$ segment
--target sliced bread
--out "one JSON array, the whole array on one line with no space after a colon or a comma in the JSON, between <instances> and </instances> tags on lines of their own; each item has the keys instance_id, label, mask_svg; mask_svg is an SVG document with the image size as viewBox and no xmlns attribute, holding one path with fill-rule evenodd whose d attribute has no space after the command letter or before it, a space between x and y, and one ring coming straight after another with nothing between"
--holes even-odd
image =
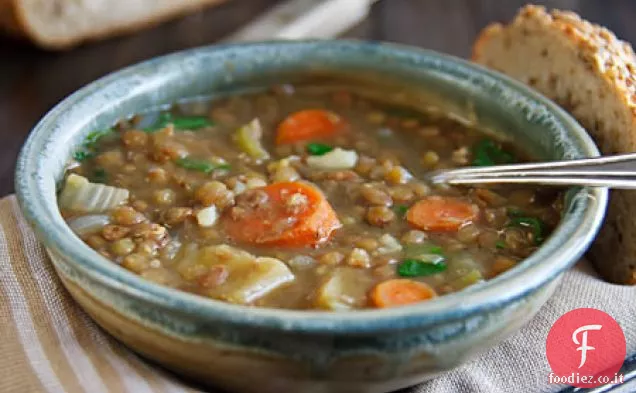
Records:
<instances>
[{"instance_id":1,"label":"sliced bread","mask_svg":"<svg viewBox=\"0 0 636 393\"><path fill-rule=\"evenodd\" d=\"M561 11L548 12L542 7L529 5L522 9L509 25L493 24L484 29L474 44L472 60L504 73L529 85L551 98L571 113L587 130L595 140L604 154L636 152L636 80L633 73L636 68L636 57L630 45L620 40L607 29L583 20L576 13ZM590 250L589 255L599 272L609 281L624 284L636 284L636 191L612 191L610 199L610 206L603 228Z\"/></svg>"},{"instance_id":2,"label":"sliced bread","mask_svg":"<svg viewBox=\"0 0 636 393\"><path fill-rule=\"evenodd\" d=\"M0 30L29 39L43 47L51 49L61 49L71 47L85 41L99 39L140 29L147 26L159 23L173 17L190 12L208 5L222 2L224 0L0 0Z\"/></svg>"}]
</instances>

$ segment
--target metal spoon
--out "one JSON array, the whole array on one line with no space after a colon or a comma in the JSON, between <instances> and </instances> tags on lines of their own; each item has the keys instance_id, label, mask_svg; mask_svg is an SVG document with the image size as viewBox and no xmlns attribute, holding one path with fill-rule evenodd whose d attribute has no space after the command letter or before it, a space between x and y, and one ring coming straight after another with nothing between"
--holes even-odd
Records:
<instances>
[{"instance_id":1,"label":"metal spoon","mask_svg":"<svg viewBox=\"0 0 636 393\"><path fill-rule=\"evenodd\" d=\"M595 158L548 162L475 167L435 171L428 175L429 180L435 183L442 183L458 185L463 184L507 183L524 184L561 185L570 185L604 187L620 189L636 189L636 153L625 154Z\"/></svg>"}]
</instances>

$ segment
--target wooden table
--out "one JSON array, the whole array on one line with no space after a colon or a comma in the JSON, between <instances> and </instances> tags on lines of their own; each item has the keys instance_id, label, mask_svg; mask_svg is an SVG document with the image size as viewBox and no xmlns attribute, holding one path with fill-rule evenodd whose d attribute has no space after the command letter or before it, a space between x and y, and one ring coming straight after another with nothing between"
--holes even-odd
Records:
<instances>
[{"instance_id":1,"label":"wooden table","mask_svg":"<svg viewBox=\"0 0 636 393\"><path fill-rule=\"evenodd\" d=\"M58 53L44 52L21 43L0 39L0 130L2 137L0 144L0 196L13 192L13 176L15 159L24 140L32 127L45 112L76 89L107 73L151 57L179 50L213 43L277 2L269 0L232 0L225 5L183 18L141 33L85 46L68 52ZM525 1L520 0L382 0L374 6L370 17L346 36L399 42L437 50L464 57L469 55L472 42L479 30L491 21L508 20ZM552 7L574 10L590 20L606 25L627 41L636 42L636 27L632 24L636 17L636 2L628 0L554 0L536 2Z\"/></svg>"}]
</instances>

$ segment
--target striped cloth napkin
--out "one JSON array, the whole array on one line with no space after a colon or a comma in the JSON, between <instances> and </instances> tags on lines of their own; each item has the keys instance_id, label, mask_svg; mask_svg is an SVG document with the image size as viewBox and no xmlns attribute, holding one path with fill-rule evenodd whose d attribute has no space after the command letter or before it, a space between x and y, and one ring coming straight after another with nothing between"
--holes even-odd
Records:
<instances>
[{"instance_id":1,"label":"striped cloth napkin","mask_svg":"<svg viewBox=\"0 0 636 393\"><path fill-rule=\"evenodd\" d=\"M43 249L20 213L15 197L11 196L0 200L0 393L37 393L41 392L62 393L171 393L204 391L190 385L167 372L141 359L98 327L74 302L59 281ZM636 287L619 286L606 283L597 278L587 263L583 262L567 273L560 288L534 319L517 334L470 362L433 380L407 390L401 393L453 393L552 392L560 390L564 386L548 385L548 376L550 369L545 356L545 340L550 327L563 313L579 307L591 307L601 309L614 317L624 330L628 345L627 353L636 353ZM632 383L620 391L635 392L636 388Z\"/></svg>"}]
</instances>

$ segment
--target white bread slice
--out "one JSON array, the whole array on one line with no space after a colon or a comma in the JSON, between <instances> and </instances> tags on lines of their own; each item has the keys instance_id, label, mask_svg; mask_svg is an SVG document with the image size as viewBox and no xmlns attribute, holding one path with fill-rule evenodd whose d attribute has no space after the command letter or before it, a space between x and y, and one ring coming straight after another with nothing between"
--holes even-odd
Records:
<instances>
[{"instance_id":1,"label":"white bread slice","mask_svg":"<svg viewBox=\"0 0 636 393\"><path fill-rule=\"evenodd\" d=\"M13 34L30 39L40 46L50 49L61 49L68 48L89 40L95 40L136 30L162 22L173 17L199 9L205 6L222 2L224 0L0 0L0 28Z\"/></svg>"},{"instance_id":2,"label":"white bread slice","mask_svg":"<svg viewBox=\"0 0 636 393\"><path fill-rule=\"evenodd\" d=\"M523 8L509 25L493 24L484 29L474 44L473 53L474 61L509 75L533 87L565 108L583 125L596 141L603 154L623 153L636 151L636 80L633 73L636 68L636 57L630 45L620 40L610 31L600 26L589 23L572 12L554 11L547 13L545 8L531 5ZM636 191L612 191L607 218L599 235L590 250L589 255L599 272L609 281L624 284L636 284Z\"/></svg>"}]
</instances>

